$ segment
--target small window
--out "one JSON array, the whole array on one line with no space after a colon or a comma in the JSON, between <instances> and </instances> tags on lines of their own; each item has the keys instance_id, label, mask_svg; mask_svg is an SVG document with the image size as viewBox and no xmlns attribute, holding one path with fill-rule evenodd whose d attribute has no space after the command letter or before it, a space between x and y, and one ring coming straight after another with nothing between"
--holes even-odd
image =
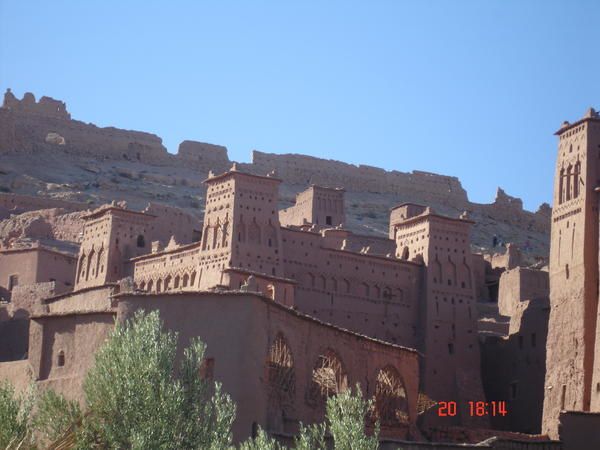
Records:
<instances>
[{"instance_id":1,"label":"small window","mask_svg":"<svg viewBox=\"0 0 600 450\"><path fill-rule=\"evenodd\" d=\"M145 246L145 240L143 235L138 235L137 240L137 247L140 248L144 248Z\"/></svg>"},{"instance_id":2,"label":"small window","mask_svg":"<svg viewBox=\"0 0 600 450\"><path fill-rule=\"evenodd\" d=\"M59 367L63 367L65 364L65 355L63 350L59 351L57 359L57 366Z\"/></svg>"},{"instance_id":3,"label":"small window","mask_svg":"<svg viewBox=\"0 0 600 450\"><path fill-rule=\"evenodd\" d=\"M326 224L328 225L332 225L332 216L326 216Z\"/></svg>"},{"instance_id":4,"label":"small window","mask_svg":"<svg viewBox=\"0 0 600 450\"><path fill-rule=\"evenodd\" d=\"M19 278L18 275L14 274L9 276L8 285L8 290L11 291L12 291L14 287L18 286L19 282Z\"/></svg>"},{"instance_id":5,"label":"small window","mask_svg":"<svg viewBox=\"0 0 600 450\"><path fill-rule=\"evenodd\" d=\"M561 400L561 410L563 410L565 409L566 395L566 385L562 385Z\"/></svg>"}]
</instances>

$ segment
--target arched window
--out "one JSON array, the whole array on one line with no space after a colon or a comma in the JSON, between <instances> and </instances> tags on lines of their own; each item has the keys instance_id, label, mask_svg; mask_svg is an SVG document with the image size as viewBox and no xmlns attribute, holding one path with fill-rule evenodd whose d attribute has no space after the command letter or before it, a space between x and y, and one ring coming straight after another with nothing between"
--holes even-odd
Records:
<instances>
[{"instance_id":1,"label":"arched window","mask_svg":"<svg viewBox=\"0 0 600 450\"><path fill-rule=\"evenodd\" d=\"M375 285L373 289L373 293L375 298L378 299L381 297L381 288L379 286Z\"/></svg>"},{"instance_id":2,"label":"arched window","mask_svg":"<svg viewBox=\"0 0 600 450\"><path fill-rule=\"evenodd\" d=\"M265 231L266 235L267 243L269 247L276 247L278 246L277 233L276 227L272 225L270 221L269 220L269 224L267 227Z\"/></svg>"},{"instance_id":3,"label":"arched window","mask_svg":"<svg viewBox=\"0 0 600 450\"><path fill-rule=\"evenodd\" d=\"M409 249L406 245L402 250L401 259L406 260L410 259L409 258L409 253L410 255Z\"/></svg>"},{"instance_id":4,"label":"arched window","mask_svg":"<svg viewBox=\"0 0 600 450\"><path fill-rule=\"evenodd\" d=\"M350 293L351 289L351 285L349 281L347 279L343 279L342 282L343 287L343 291L346 293Z\"/></svg>"},{"instance_id":5,"label":"arched window","mask_svg":"<svg viewBox=\"0 0 600 450\"><path fill-rule=\"evenodd\" d=\"M57 359L57 366L59 367L63 367L65 364L65 354L63 350L61 350L58 352Z\"/></svg>"},{"instance_id":6,"label":"arched window","mask_svg":"<svg viewBox=\"0 0 600 450\"><path fill-rule=\"evenodd\" d=\"M270 400L276 404L280 405L291 404L294 402L295 388L295 374L292 353L283 334L278 333L269 350L267 361L269 396Z\"/></svg>"},{"instance_id":7,"label":"arched window","mask_svg":"<svg viewBox=\"0 0 600 450\"><path fill-rule=\"evenodd\" d=\"M572 197L572 182L571 184L572 178L572 165L567 166L566 179L566 193L565 191L566 197L566 201L569 201Z\"/></svg>"},{"instance_id":8,"label":"arched window","mask_svg":"<svg viewBox=\"0 0 600 450\"><path fill-rule=\"evenodd\" d=\"M326 289L326 280L325 276L321 275L320 277L319 275L319 280L318 287L319 289L324 290Z\"/></svg>"},{"instance_id":9,"label":"arched window","mask_svg":"<svg viewBox=\"0 0 600 450\"><path fill-rule=\"evenodd\" d=\"M153 280L149 280L147 284L147 290L148 292L152 292L153 286Z\"/></svg>"},{"instance_id":10,"label":"arched window","mask_svg":"<svg viewBox=\"0 0 600 450\"><path fill-rule=\"evenodd\" d=\"M311 379L307 400L308 404L312 406L324 406L328 397L346 391L348 387L347 375L345 371L341 360L337 354L331 349L327 349L323 354L319 355L313 369Z\"/></svg>"},{"instance_id":11,"label":"arched window","mask_svg":"<svg viewBox=\"0 0 600 450\"><path fill-rule=\"evenodd\" d=\"M96 258L96 267L94 273L95 271L95 276L98 277L100 273L104 271L104 265L103 263L105 254L104 249L105 248L101 247Z\"/></svg>"},{"instance_id":12,"label":"arched window","mask_svg":"<svg viewBox=\"0 0 600 450\"><path fill-rule=\"evenodd\" d=\"M307 277L306 278L308 286L314 288L315 286L315 276L311 273L307 273Z\"/></svg>"},{"instance_id":13,"label":"arched window","mask_svg":"<svg viewBox=\"0 0 600 450\"><path fill-rule=\"evenodd\" d=\"M580 161L577 161L575 165L573 179L573 198L577 198L579 195L580 189L579 178L580 180L581 165Z\"/></svg>"},{"instance_id":14,"label":"arched window","mask_svg":"<svg viewBox=\"0 0 600 450\"><path fill-rule=\"evenodd\" d=\"M389 300L393 299L392 298L392 290L389 286L385 286L387 287L384 287L382 295L384 299Z\"/></svg>"},{"instance_id":15,"label":"arched window","mask_svg":"<svg viewBox=\"0 0 600 450\"><path fill-rule=\"evenodd\" d=\"M85 253L83 253L79 261L79 271L77 277L77 282L79 282L85 275L86 257Z\"/></svg>"},{"instance_id":16,"label":"arched window","mask_svg":"<svg viewBox=\"0 0 600 450\"><path fill-rule=\"evenodd\" d=\"M562 204L564 200L564 180L565 172L564 168L561 168L559 176L559 204Z\"/></svg>"},{"instance_id":17,"label":"arched window","mask_svg":"<svg viewBox=\"0 0 600 450\"><path fill-rule=\"evenodd\" d=\"M86 276L86 278L85 276L86 282L90 277L90 275L94 276L94 273L90 274L93 268L93 261L96 253L93 247L87 259Z\"/></svg>"},{"instance_id":18,"label":"arched window","mask_svg":"<svg viewBox=\"0 0 600 450\"><path fill-rule=\"evenodd\" d=\"M166 277L164 283L164 290L166 291L170 289L171 287L171 282L172 278L170 275Z\"/></svg>"},{"instance_id":19,"label":"arched window","mask_svg":"<svg viewBox=\"0 0 600 450\"><path fill-rule=\"evenodd\" d=\"M182 287L184 288L188 286L189 280L189 276L186 272L186 274L184 274L182 282Z\"/></svg>"},{"instance_id":20,"label":"arched window","mask_svg":"<svg viewBox=\"0 0 600 450\"><path fill-rule=\"evenodd\" d=\"M162 291L162 285L163 283L161 279L160 278L157 282L156 288L156 292L159 293Z\"/></svg>"},{"instance_id":21,"label":"arched window","mask_svg":"<svg viewBox=\"0 0 600 450\"><path fill-rule=\"evenodd\" d=\"M338 290L338 282L336 278L331 278L331 289L333 292L337 292Z\"/></svg>"},{"instance_id":22,"label":"arched window","mask_svg":"<svg viewBox=\"0 0 600 450\"><path fill-rule=\"evenodd\" d=\"M367 283L363 283L361 284L362 290L362 295L366 297L369 297L370 295L370 287Z\"/></svg>"},{"instance_id":23,"label":"arched window","mask_svg":"<svg viewBox=\"0 0 600 450\"><path fill-rule=\"evenodd\" d=\"M146 286L146 284L143 280L139 285L138 287L139 289L140 290L144 291Z\"/></svg>"},{"instance_id":24,"label":"arched window","mask_svg":"<svg viewBox=\"0 0 600 450\"><path fill-rule=\"evenodd\" d=\"M266 290L266 296L274 300L275 298L275 288L273 284L268 284Z\"/></svg>"},{"instance_id":25,"label":"arched window","mask_svg":"<svg viewBox=\"0 0 600 450\"><path fill-rule=\"evenodd\" d=\"M456 265L452 260L450 256L451 255L448 255L448 259L447 276L446 276L448 283L449 286L456 286L457 284L457 270Z\"/></svg>"},{"instance_id":26,"label":"arched window","mask_svg":"<svg viewBox=\"0 0 600 450\"><path fill-rule=\"evenodd\" d=\"M190 285L191 287L195 286L196 278L196 271L193 271L191 275L190 281Z\"/></svg>"},{"instance_id":27,"label":"arched window","mask_svg":"<svg viewBox=\"0 0 600 450\"><path fill-rule=\"evenodd\" d=\"M255 218L252 223L250 225L248 231L248 238L249 242L259 244L261 244L261 232L260 227L257 223Z\"/></svg>"},{"instance_id":28,"label":"arched window","mask_svg":"<svg viewBox=\"0 0 600 450\"><path fill-rule=\"evenodd\" d=\"M377 375L375 397L375 415L382 425L387 426L396 426L402 424L408 424L409 420L408 409L408 402L405 387L399 374L395 368L390 365L379 371Z\"/></svg>"},{"instance_id":29,"label":"arched window","mask_svg":"<svg viewBox=\"0 0 600 450\"><path fill-rule=\"evenodd\" d=\"M238 242L245 242L246 240L246 227L244 223L243 218L241 218L239 223L237 227L238 229Z\"/></svg>"},{"instance_id":30,"label":"arched window","mask_svg":"<svg viewBox=\"0 0 600 450\"><path fill-rule=\"evenodd\" d=\"M179 288L180 284L180 276L178 275L176 275L174 279L174 288L177 289Z\"/></svg>"},{"instance_id":31,"label":"arched window","mask_svg":"<svg viewBox=\"0 0 600 450\"><path fill-rule=\"evenodd\" d=\"M145 241L144 236L140 234L140 235L137 236L137 247L140 248L144 248L145 246Z\"/></svg>"}]
</instances>

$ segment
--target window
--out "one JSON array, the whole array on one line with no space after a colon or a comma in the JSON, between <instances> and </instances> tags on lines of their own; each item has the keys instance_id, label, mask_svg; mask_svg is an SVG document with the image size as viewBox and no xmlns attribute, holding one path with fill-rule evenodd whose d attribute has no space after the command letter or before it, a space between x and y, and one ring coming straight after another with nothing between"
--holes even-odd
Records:
<instances>
[{"instance_id":1,"label":"window","mask_svg":"<svg viewBox=\"0 0 600 450\"><path fill-rule=\"evenodd\" d=\"M328 225L332 225L332 216L326 216L326 224Z\"/></svg>"},{"instance_id":2,"label":"window","mask_svg":"<svg viewBox=\"0 0 600 450\"><path fill-rule=\"evenodd\" d=\"M19 278L18 275L14 274L9 276L8 285L8 290L11 291L12 291L14 287L18 286L19 282Z\"/></svg>"},{"instance_id":3,"label":"window","mask_svg":"<svg viewBox=\"0 0 600 450\"><path fill-rule=\"evenodd\" d=\"M565 409L566 393L566 385L562 385L561 400L561 410L563 410Z\"/></svg>"},{"instance_id":4,"label":"window","mask_svg":"<svg viewBox=\"0 0 600 450\"><path fill-rule=\"evenodd\" d=\"M280 332L276 337L269 350L267 361L267 366L270 401L280 406L290 404L294 402L295 388L295 375L293 359L291 351L283 335Z\"/></svg>"},{"instance_id":5,"label":"window","mask_svg":"<svg viewBox=\"0 0 600 450\"><path fill-rule=\"evenodd\" d=\"M57 366L59 367L63 367L65 364L65 356L64 351L60 350L57 357Z\"/></svg>"},{"instance_id":6,"label":"window","mask_svg":"<svg viewBox=\"0 0 600 450\"><path fill-rule=\"evenodd\" d=\"M137 247L140 248L144 248L145 246L145 240L143 235L138 235L137 240Z\"/></svg>"},{"instance_id":7,"label":"window","mask_svg":"<svg viewBox=\"0 0 600 450\"><path fill-rule=\"evenodd\" d=\"M407 397L403 382L397 370L392 365L380 370L377 376L375 399L375 417L383 424L387 426L394 426L400 423L408 423L409 418Z\"/></svg>"}]
</instances>

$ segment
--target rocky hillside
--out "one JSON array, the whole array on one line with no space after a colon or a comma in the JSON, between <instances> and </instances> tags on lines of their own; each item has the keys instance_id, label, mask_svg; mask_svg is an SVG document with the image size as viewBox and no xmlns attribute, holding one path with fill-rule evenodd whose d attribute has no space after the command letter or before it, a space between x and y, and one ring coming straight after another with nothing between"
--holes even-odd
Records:
<instances>
[{"instance_id":1,"label":"rocky hillside","mask_svg":"<svg viewBox=\"0 0 600 450\"><path fill-rule=\"evenodd\" d=\"M201 219L204 200L203 180L210 170L221 172L232 166L225 147L184 140L175 156L168 153L157 136L142 132L100 127L71 119L64 103L43 96L38 103L30 93L19 101L8 90L0 111L0 192L22 194L83 203L91 207L114 200L126 200L130 207L141 209L149 202L163 203L182 208ZM531 257L545 257L548 252L550 207L544 203L537 212L524 211L521 200L508 196L500 188L493 204L471 203L458 178L423 172L399 172L298 155L277 155L254 151L251 164L238 164L238 169L264 175L274 169L284 181L280 193L280 208L294 203L295 194L313 183L346 188L347 225L356 232L386 236L390 208L399 203L409 201L427 204L442 213L456 216L466 210L477 224L474 230L474 246L483 249L490 248L494 234L506 242L515 242ZM49 203L48 208L62 206Z\"/></svg>"}]
</instances>

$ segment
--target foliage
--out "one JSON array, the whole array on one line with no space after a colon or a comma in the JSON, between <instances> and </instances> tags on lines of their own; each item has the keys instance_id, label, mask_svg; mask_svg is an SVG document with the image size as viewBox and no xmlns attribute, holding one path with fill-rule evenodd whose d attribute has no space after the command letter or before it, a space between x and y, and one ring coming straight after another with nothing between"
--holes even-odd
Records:
<instances>
[{"instance_id":1,"label":"foliage","mask_svg":"<svg viewBox=\"0 0 600 450\"><path fill-rule=\"evenodd\" d=\"M42 441L54 441L65 434L71 428L81 422L82 414L78 402L66 400L63 396L57 394L51 390L46 390L39 398L37 402L37 411L33 420L34 427Z\"/></svg>"},{"instance_id":2,"label":"foliage","mask_svg":"<svg viewBox=\"0 0 600 450\"><path fill-rule=\"evenodd\" d=\"M373 400L364 401L359 385L357 385L355 396L350 389L328 399L326 408L329 430L333 438L335 450L374 450L378 449L379 437L379 425L377 422L373 436L368 436L365 432L365 420L369 411L373 406Z\"/></svg>"},{"instance_id":3,"label":"foliage","mask_svg":"<svg viewBox=\"0 0 600 450\"><path fill-rule=\"evenodd\" d=\"M16 394L14 388L6 382L2 382L0 386L0 448L29 448L33 441L31 433L31 413L34 403L34 397L32 389L20 395Z\"/></svg>"},{"instance_id":4,"label":"foliage","mask_svg":"<svg viewBox=\"0 0 600 450\"><path fill-rule=\"evenodd\" d=\"M325 439L326 429L327 428L325 422L320 424L315 424L308 426L301 425L299 435L295 438L294 442L296 450L325 450L327 447Z\"/></svg>"},{"instance_id":5,"label":"foliage","mask_svg":"<svg viewBox=\"0 0 600 450\"><path fill-rule=\"evenodd\" d=\"M231 442L231 425L235 416L235 406L228 396L222 392L219 385L213 386L198 376L206 347L198 340L193 340L185 351L179 377L175 377L176 333L164 332L157 311L146 314L142 311L124 324L118 324L107 343L97 352L95 365L89 372L84 384L88 410L81 432L81 447L96 445L103 448L160 449L217 449L226 448Z\"/></svg>"},{"instance_id":6,"label":"foliage","mask_svg":"<svg viewBox=\"0 0 600 450\"><path fill-rule=\"evenodd\" d=\"M326 410L326 423L316 424L308 426L301 425L299 434L294 441L294 449L299 450L327 450L326 433L328 428L333 441L333 450L377 450L379 445L379 427L377 423L373 436L368 436L365 431L365 419L373 405L371 400L364 400L359 386L356 385L356 395L350 390L328 398ZM257 436L241 444L240 450L282 450L286 448L278 443L259 428Z\"/></svg>"},{"instance_id":7,"label":"foliage","mask_svg":"<svg viewBox=\"0 0 600 450\"><path fill-rule=\"evenodd\" d=\"M251 438L239 445L239 450L283 450L286 448L284 446L280 445L277 441L270 437L268 435L263 429L259 427L256 438Z\"/></svg>"}]
</instances>

